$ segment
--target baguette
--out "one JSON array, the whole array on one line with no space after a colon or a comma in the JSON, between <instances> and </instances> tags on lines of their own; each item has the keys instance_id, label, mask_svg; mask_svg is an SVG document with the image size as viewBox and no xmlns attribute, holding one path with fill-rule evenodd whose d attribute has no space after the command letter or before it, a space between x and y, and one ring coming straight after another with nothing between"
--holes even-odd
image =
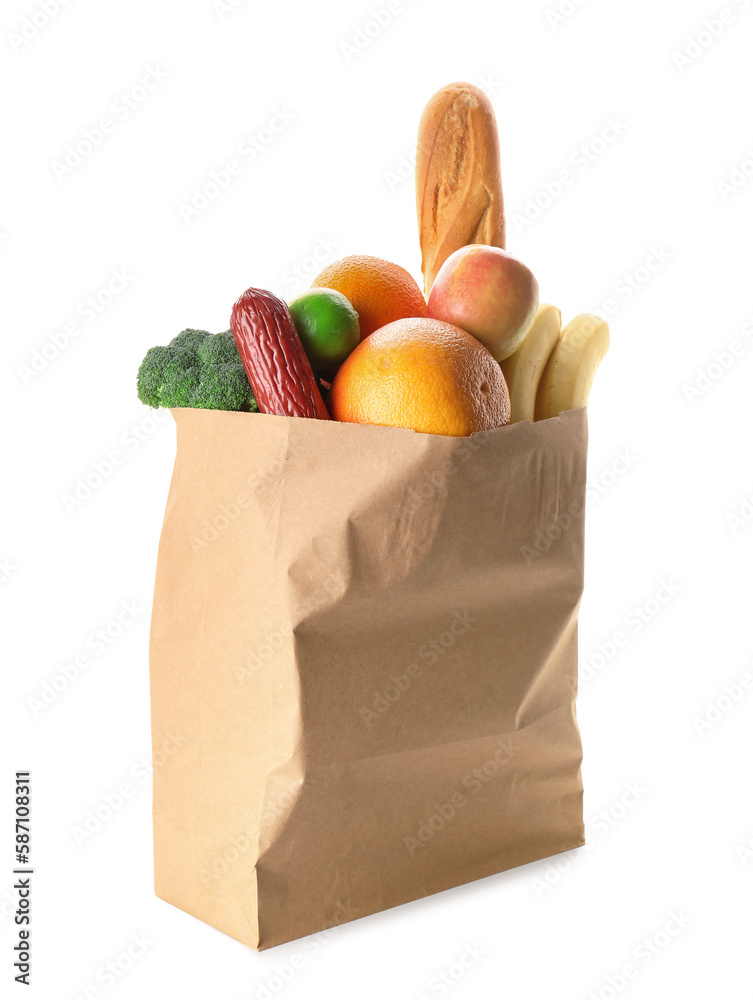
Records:
<instances>
[{"instance_id":1,"label":"baguette","mask_svg":"<svg viewBox=\"0 0 753 1000\"><path fill-rule=\"evenodd\" d=\"M456 83L444 87L433 96L424 110L419 125L416 166L417 209L425 292L428 296L437 273L446 259L457 249L470 244L485 244L505 249L505 224L497 124L491 102L481 90L467 83Z\"/></svg>"}]
</instances>

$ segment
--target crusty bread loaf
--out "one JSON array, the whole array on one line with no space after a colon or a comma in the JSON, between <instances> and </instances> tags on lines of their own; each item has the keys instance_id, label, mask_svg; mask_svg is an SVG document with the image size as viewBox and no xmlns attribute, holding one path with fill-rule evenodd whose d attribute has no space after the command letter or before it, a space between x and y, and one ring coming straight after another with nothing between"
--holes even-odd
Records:
<instances>
[{"instance_id":1,"label":"crusty bread loaf","mask_svg":"<svg viewBox=\"0 0 753 1000\"><path fill-rule=\"evenodd\" d=\"M419 124L416 168L417 208L425 292L427 297L437 273L448 256L461 247L476 243L505 248L505 225L497 125L491 102L481 90L467 83L456 83L444 87L433 96L424 110Z\"/></svg>"}]
</instances>

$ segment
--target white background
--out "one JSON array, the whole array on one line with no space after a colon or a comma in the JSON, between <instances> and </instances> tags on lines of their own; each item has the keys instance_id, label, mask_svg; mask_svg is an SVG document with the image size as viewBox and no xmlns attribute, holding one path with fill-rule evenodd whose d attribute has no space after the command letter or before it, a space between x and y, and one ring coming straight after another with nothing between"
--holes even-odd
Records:
<instances>
[{"instance_id":1,"label":"white background","mask_svg":"<svg viewBox=\"0 0 753 1000\"><path fill-rule=\"evenodd\" d=\"M751 497L750 408L753 343L751 268L752 181L734 172L753 152L750 112L753 5L727 3L733 20L704 35L703 19L719 19L722 3L709 0L582 0L557 22L555 1L498 4L487 0L394 0L388 25L359 34L386 1L277 4L238 0L224 13L210 0L70 0L24 43L13 37L39 8L30 0L6 0L2 8L0 263L2 298L3 508L0 542L3 663L0 894L2 994L23 993L11 978L12 772L29 767L34 775L34 984L25 996L74 998L93 986L105 997L357 997L441 997L440 976L472 944L485 954L445 991L454 998L545 998L707 996L748 997L753 820L750 786L752 692L736 686L751 667ZM232 301L251 283L289 297L308 283L294 276L319 245L331 260L357 251L394 259L420 277L411 160L421 108L436 88L459 78L488 90L499 118L511 250L534 268L544 299L560 306L565 318L612 303L612 345L591 397L586 591L581 611L581 723L589 848L536 864L340 927L334 934L258 954L152 896L147 643L157 545L174 453L174 429L138 403L134 376L145 350L189 326L226 330ZM188 223L179 208L279 112L293 119ZM105 116L115 127L79 165L57 177L54 164ZM90 635L116 618L123 602L136 602L137 618L98 656L86 645ZM44 684L86 651L90 663L52 704L34 710ZM131 796L97 832L77 843L76 830L124 782ZM151 943L112 986L97 978L103 966L124 953L134 933ZM113 451L121 462L85 500L72 506L65 497ZM92 317L81 304L124 268L128 284ZM126 115L122 100L152 69L164 80ZM36 353L73 320L80 332L42 366ZM663 606L651 601L665 580L678 592ZM281 990L278 978L296 955L304 962ZM661 935L672 914L683 911L681 933ZM621 133L608 144L597 141L611 118ZM610 994L627 962L637 976ZM656 249L664 263L651 273L640 268ZM564 169L573 179L560 193L551 184ZM606 647L617 630L628 636L621 649ZM636 607L650 620L634 629Z\"/></svg>"}]
</instances>

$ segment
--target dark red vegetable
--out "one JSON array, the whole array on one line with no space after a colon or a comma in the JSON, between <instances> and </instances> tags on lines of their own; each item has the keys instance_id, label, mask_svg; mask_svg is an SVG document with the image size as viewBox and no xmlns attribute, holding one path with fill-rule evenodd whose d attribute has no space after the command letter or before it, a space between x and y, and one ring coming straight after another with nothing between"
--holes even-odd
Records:
<instances>
[{"instance_id":1,"label":"dark red vegetable","mask_svg":"<svg viewBox=\"0 0 753 1000\"><path fill-rule=\"evenodd\" d=\"M329 415L320 392L310 363L302 345L286 303L269 291L249 287L233 306L230 324L235 341L260 411L277 415L329 419Z\"/></svg>"}]
</instances>

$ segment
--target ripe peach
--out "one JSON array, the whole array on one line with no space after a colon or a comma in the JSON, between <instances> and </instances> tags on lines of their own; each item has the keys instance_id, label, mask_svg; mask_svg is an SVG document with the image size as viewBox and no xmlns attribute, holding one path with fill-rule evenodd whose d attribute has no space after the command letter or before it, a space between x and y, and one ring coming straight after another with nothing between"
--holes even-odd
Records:
<instances>
[{"instance_id":1,"label":"ripe peach","mask_svg":"<svg viewBox=\"0 0 753 1000\"><path fill-rule=\"evenodd\" d=\"M463 329L481 341L499 362L513 353L522 341L533 323L538 307L539 298L538 283L529 268L507 251L487 245L469 245L456 251L447 258L434 281L428 303L428 317L450 323Z\"/></svg>"}]
</instances>

